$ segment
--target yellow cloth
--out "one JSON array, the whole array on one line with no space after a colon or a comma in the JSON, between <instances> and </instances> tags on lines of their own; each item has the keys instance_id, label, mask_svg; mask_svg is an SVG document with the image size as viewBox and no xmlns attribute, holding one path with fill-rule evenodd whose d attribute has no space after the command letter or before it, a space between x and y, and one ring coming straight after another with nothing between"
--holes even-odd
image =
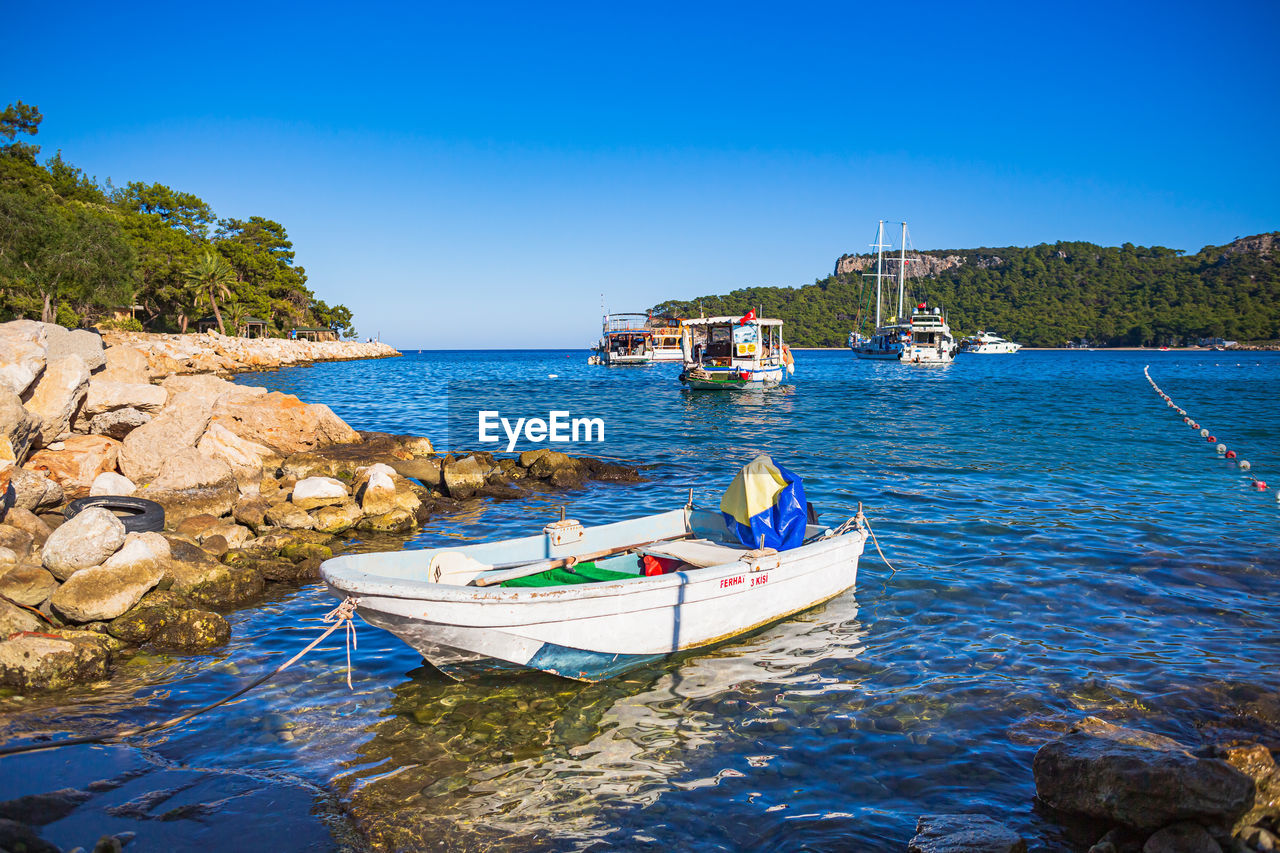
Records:
<instances>
[{"instance_id":1,"label":"yellow cloth","mask_svg":"<svg viewBox=\"0 0 1280 853\"><path fill-rule=\"evenodd\" d=\"M787 483L768 455L762 454L742 468L731 483L721 501L720 509L744 525L748 525L751 517L773 506L777 494L785 488Z\"/></svg>"}]
</instances>

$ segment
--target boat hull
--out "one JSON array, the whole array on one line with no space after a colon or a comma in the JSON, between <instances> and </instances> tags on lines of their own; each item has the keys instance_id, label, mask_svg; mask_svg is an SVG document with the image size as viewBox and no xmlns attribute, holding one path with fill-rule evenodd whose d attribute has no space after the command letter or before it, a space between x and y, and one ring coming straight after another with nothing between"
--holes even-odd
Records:
<instances>
[{"instance_id":1,"label":"boat hull","mask_svg":"<svg viewBox=\"0 0 1280 853\"><path fill-rule=\"evenodd\" d=\"M815 606L853 587L866 534L855 530L778 554L754 556L743 550L739 559L721 565L655 576L559 587L535 588L466 587L426 583L380 583L376 577L332 570L328 562L322 573L334 594L358 598L357 612L369 623L395 633L442 671L457 677L495 669L533 669L577 680L598 681L677 652L703 647L744 634Z\"/></svg>"}]
</instances>

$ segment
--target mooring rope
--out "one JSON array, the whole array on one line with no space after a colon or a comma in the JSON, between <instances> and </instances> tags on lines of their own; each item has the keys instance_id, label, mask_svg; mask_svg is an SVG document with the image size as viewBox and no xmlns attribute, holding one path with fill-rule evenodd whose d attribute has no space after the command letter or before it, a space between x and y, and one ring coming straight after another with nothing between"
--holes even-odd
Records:
<instances>
[{"instance_id":1,"label":"mooring rope","mask_svg":"<svg viewBox=\"0 0 1280 853\"><path fill-rule=\"evenodd\" d=\"M1216 450L1219 456L1235 463L1241 472L1245 474L1254 488L1260 491L1267 490L1267 483L1251 475L1251 463L1244 459L1237 460L1237 454L1235 450L1228 449L1225 443L1218 443L1218 439L1208 428L1204 428L1190 416L1188 412L1173 401L1171 397L1162 390L1151 376L1148 364L1144 369L1144 375L1155 392L1166 402L1167 406L1176 412L1187 426L1194 430L1198 430L1201 437L1211 444L1216 444ZM1277 500L1280 501L1280 491L1277 491Z\"/></svg>"},{"instance_id":2,"label":"mooring rope","mask_svg":"<svg viewBox=\"0 0 1280 853\"><path fill-rule=\"evenodd\" d=\"M332 623L321 635L286 662L225 697L202 707L162 722L154 723L111 734L76 738L49 743L34 743L0 749L0 757L17 754L35 752L82 744L105 744L122 742L126 739L167 729L185 722L234 700L283 672L314 649L335 631L345 626L347 643L347 680L349 689L353 689L351 677L351 650L355 645L355 630L353 618L359 600L353 597L348 597L323 617L323 622Z\"/></svg>"}]
</instances>

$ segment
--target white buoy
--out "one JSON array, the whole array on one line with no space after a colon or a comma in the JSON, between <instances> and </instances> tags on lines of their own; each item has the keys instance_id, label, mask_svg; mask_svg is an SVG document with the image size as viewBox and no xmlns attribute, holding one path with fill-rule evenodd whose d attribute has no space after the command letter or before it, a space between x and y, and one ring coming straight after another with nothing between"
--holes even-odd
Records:
<instances>
[{"instance_id":1,"label":"white buoy","mask_svg":"<svg viewBox=\"0 0 1280 853\"><path fill-rule=\"evenodd\" d=\"M1216 450L1219 455L1225 454L1226 448L1225 444L1220 443L1216 446Z\"/></svg>"},{"instance_id":2,"label":"white buoy","mask_svg":"<svg viewBox=\"0 0 1280 853\"><path fill-rule=\"evenodd\" d=\"M558 378L558 374L549 374L547 378L552 379Z\"/></svg>"},{"instance_id":3,"label":"white buoy","mask_svg":"<svg viewBox=\"0 0 1280 853\"><path fill-rule=\"evenodd\" d=\"M1251 469L1251 464L1246 460L1241 460L1237 463L1241 471L1247 471Z\"/></svg>"},{"instance_id":4,"label":"white buoy","mask_svg":"<svg viewBox=\"0 0 1280 853\"><path fill-rule=\"evenodd\" d=\"M1203 437L1207 438L1210 434L1208 430L1209 429L1201 429L1200 432L1201 437Z\"/></svg>"}]
</instances>

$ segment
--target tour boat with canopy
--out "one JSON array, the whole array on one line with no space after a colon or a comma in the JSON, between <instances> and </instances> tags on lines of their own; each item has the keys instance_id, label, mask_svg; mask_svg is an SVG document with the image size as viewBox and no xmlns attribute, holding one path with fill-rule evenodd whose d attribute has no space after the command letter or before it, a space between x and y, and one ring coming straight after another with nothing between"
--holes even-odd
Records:
<instances>
[{"instance_id":1,"label":"tour boat with canopy","mask_svg":"<svg viewBox=\"0 0 1280 853\"><path fill-rule=\"evenodd\" d=\"M596 352L590 362L613 366L647 365L653 362L655 356L654 331L647 327L648 315L637 313L604 314L602 336L596 345Z\"/></svg>"},{"instance_id":2,"label":"tour boat with canopy","mask_svg":"<svg viewBox=\"0 0 1280 853\"><path fill-rule=\"evenodd\" d=\"M539 670L577 680L598 681L677 652L711 645L807 610L852 588L868 532L861 513L833 529L819 525L798 477L762 454L738 472L716 511L687 506L652 515L590 527L562 517L535 536L457 547L340 556L323 562L320 573L333 594L354 600L357 613L369 623L396 634L440 670L455 677L496 670Z\"/></svg>"},{"instance_id":3,"label":"tour boat with canopy","mask_svg":"<svg viewBox=\"0 0 1280 853\"><path fill-rule=\"evenodd\" d=\"M794 360L789 349L782 339L782 320L758 317L753 309L741 317L725 316L684 320L683 327L684 368L679 380L693 390L756 390L781 384L787 374L794 373Z\"/></svg>"}]
</instances>

